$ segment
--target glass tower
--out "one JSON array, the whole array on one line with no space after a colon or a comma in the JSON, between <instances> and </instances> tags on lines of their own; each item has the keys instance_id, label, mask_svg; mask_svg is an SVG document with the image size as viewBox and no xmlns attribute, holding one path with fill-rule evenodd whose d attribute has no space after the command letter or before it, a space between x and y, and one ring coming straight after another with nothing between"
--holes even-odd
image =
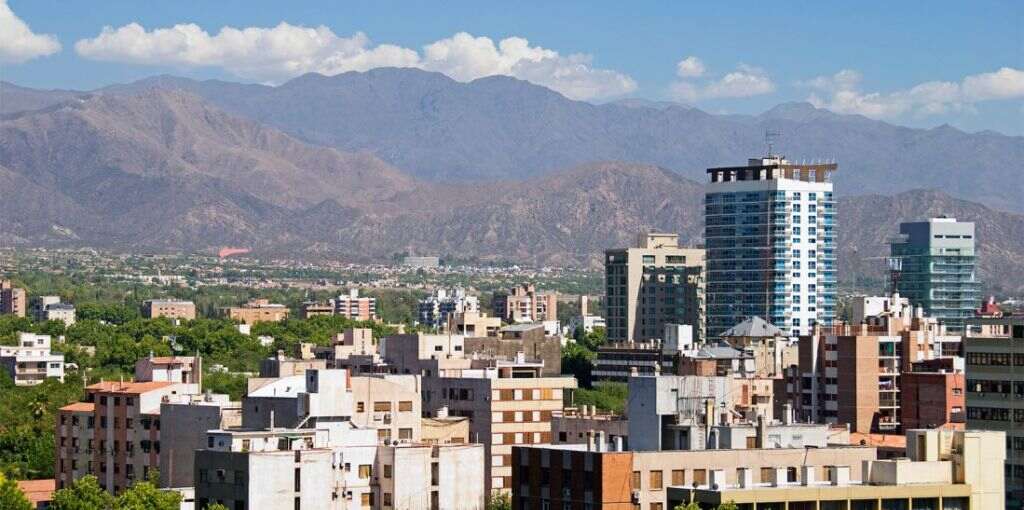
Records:
<instances>
[{"instance_id":1,"label":"glass tower","mask_svg":"<svg viewBox=\"0 0 1024 510\"><path fill-rule=\"evenodd\" d=\"M941 217L919 222L909 222L900 224L900 235L891 240L890 279L892 290L909 299L912 305L922 307L926 314L939 319L951 334L959 334L963 332L965 320L974 316L974 311L980 301L980 286L975 277L975 225L970 222L959 222L952 218Z\"/></svg>"},{"instance_id":2,"label":"glass tower","mask_svg":"<svg viewBox=\"0 0 1024 510\"><path fill-rule=\"evenodd\" d=\"M838 169L835 163L796 164L772 155L766 157L750 159L747 166L707 169L711 181L706 190L705 211L707 338L714 338L727 329L752 316L761 317L791 335L807 335L816 323L828 325L834 320L836 287L835 208L831 173Z\"/></svg>"}]
</instances>

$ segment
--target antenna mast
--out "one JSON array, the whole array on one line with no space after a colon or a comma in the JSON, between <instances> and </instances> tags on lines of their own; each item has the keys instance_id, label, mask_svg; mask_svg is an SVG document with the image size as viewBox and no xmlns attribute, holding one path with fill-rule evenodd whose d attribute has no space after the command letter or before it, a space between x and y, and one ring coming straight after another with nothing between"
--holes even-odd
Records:
<instances>
[{"instance_id":1,"label":"antenna mast","mask_svg":"<svg viewBox=\"0 0 1024 510\"><path fill-rule=\"evenodd\" d=\"M776 139L782 136L781 131L767 128L764 135L766 146L767 144L767 157L771 158L775 156L773 153L775 139Z\"/></svg>"}]
</instances>

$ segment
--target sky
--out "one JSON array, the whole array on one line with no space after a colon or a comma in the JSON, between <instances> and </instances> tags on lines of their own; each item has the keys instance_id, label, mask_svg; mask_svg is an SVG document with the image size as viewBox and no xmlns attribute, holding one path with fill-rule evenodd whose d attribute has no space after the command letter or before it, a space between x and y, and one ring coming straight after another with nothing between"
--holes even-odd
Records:
<instances>
[{"instance_id":1,"label":"sky","mask_svg":"<svg viewBox=\"0 0 1024 510\"><path fill-rule=\"evenodd\" d=\"M969 132L988 130L1024 136L1024 1L843 2L589 2L557 1L535 2L245 1L0 0L0 79L35 88L91 89L165 73L195 78L278 84L310 71L330 75L387 66L414 67L441 72L461 82L501 73L555 89L570 98L597 103L629 98L685 103L713 113L757 114L783 102L804 101L841 113L859 114L901 125L929 128L949 124Z\"/></svg>"}]
</instances>

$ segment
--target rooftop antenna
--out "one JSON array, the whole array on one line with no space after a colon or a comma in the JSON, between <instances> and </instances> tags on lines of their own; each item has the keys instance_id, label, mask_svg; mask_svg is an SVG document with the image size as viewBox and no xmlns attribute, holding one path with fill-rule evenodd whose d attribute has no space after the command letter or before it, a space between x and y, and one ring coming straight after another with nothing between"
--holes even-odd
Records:
<instances>
[{"instance_id":1,"label":"rooftop antenna","mask_svg":"<svg viewBox=\"0 0 1024 510\"><path fill-rule=\"evenodd\" d=\"M764 136L767 147L767 157L770 158L774 157L773 151L774 145L774 140L778 138L782 135L781 131L775 130L768 128L765 132Z\"/></svg>"}]
</instances>

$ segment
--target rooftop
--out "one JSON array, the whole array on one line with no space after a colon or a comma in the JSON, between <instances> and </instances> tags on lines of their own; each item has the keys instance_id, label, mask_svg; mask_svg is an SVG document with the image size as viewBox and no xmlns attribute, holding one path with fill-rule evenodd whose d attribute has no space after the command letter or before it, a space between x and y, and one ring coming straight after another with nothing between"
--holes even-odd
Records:
<instances>
[{"instance_id":1,"label":"rooftop","mask_svg":"<svg viewBox=\"0 0 1024 510\"><path fill-rule=\"evenodd\" d=\"M76 402L60 408L60 411L73 412L93 412L95 409L95 404L88 402Z\"/></svg>"},{"instance_id":2,"label":"rooftop","mask_svg":"<svg viewBox=\"0 0 1024 510\"><path fill-rule=\"evenodd\" d=\"M87 390L112 393L135 394L140 394L178 384L173 382L159 381L137 382L102 381L86 387Z\"/></svg>"},{"instance_id":3,"label":"rooftop","mask_svg":"<svg viewBox=\"0 0 1024 510\"><path fill-rule=\"evenodd\" d=\"M786 336L782 330L766 321L760 317L754 316L743 321L722 333L720 336L725 337L771 337Z\"/></svg>"}]
</instances>

